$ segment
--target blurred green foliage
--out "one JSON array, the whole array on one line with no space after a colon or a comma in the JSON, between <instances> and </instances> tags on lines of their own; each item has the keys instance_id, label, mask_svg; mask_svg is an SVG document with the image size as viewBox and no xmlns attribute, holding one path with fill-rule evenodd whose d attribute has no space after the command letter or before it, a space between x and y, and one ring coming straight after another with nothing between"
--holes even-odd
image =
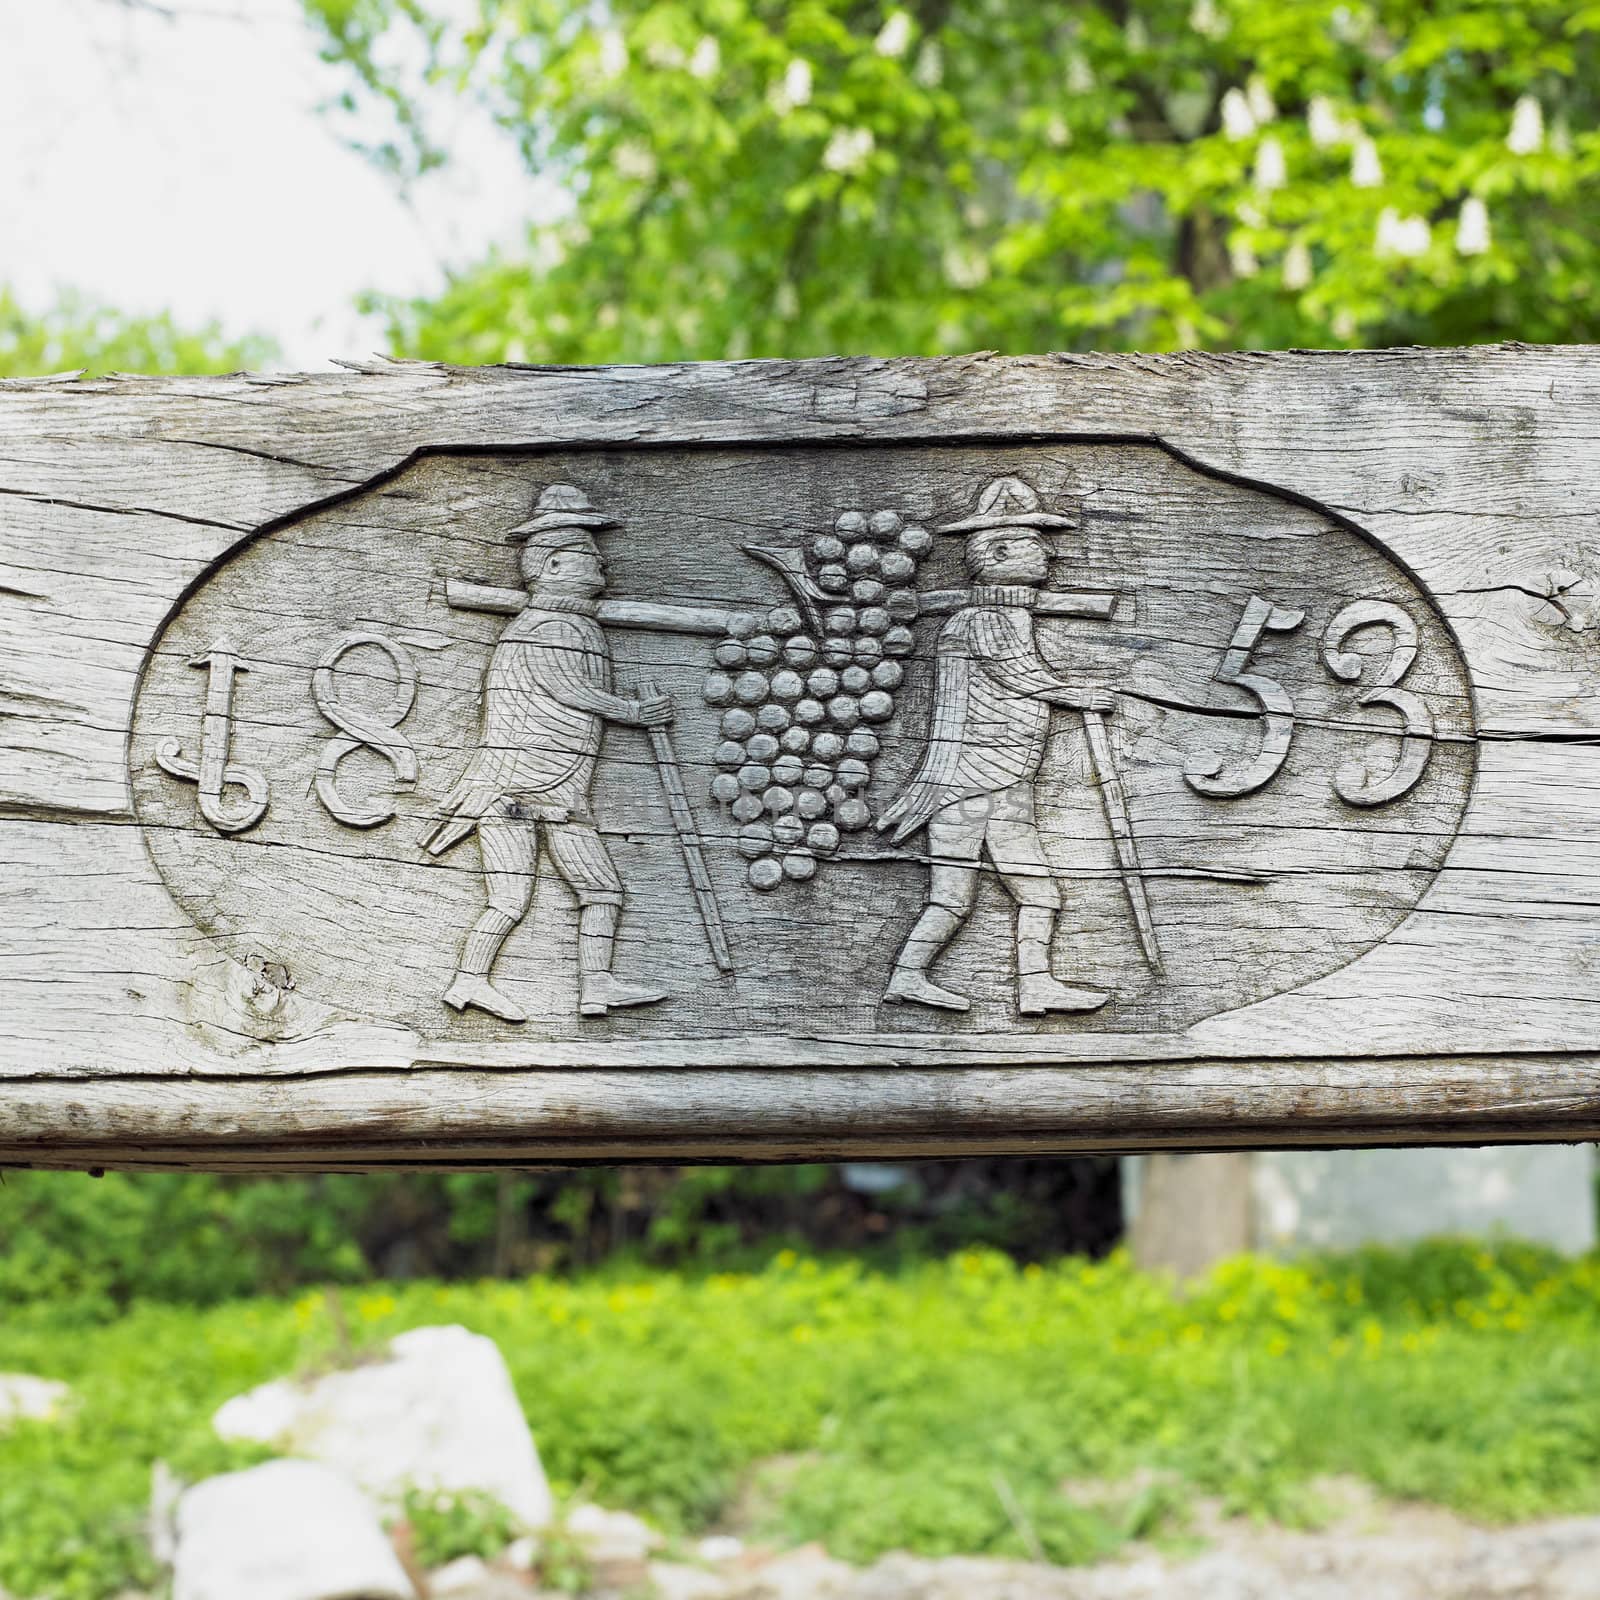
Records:
<instances>
[{"instance_id":1,"label":"blurred green foliage","mask_svg":"<svg viewBox=\"0 0 1600 1600\"><path fill-rule=\"evenodd\" d=\"M1600 1256L1573 1263L1532 1247L1441 1243L1289 1264L1243 1257L1185 1291L1133 1269L1124 1256L1020 1266L995 1252L971 1251L893 1271L781 1253L757 1273L677 1274L617 1269L570 1280L392 1285L191 1310L145 1303L107 1324L94 1300L15 1307L0 1322L0 1370L34 1371L73 1384L76 1399L62 1419L0 1432L0 1586L63 1600L107 1600L121 1585L151 1581L137 1525L155 1458L189 1478L252 1459L210 1436L209 1415L226 1397L287 1372L321 1370L410 1326L458 1322L499 1341L557 1492L638 1510L678 1534L715 1527L742 1505L757 1537L823 1540L836 1555L864 1561L892 1548L1022 1556L1035 1538L1054 1561L1093 1560L1132 1538L1180 1536L1187 1504L1203 1493L1234 1511L1314 1523L1319 1475L1356 1474L1389 1496L1430 1500L1488 1519L1600 1511ZM429 1527L430 1549L480 1545L493 1532L480 1515L449 1505Z\"/></svg>"},{"instance_id":2,"label":"blurred green foliage","mask_svg":"<svg viewBox=\"0 0 1600 1600\"><path fill-rule=\"evenodd\" d=\"M1120 1196L1114 1160L953 1161L882 1170L892 1186L869 1194L850 1189L845 1168L817 1166L603 1169L531 1174L381 1174L300 1178L232 1178L200 1174L88 1175L14 1172L0 1178L0 1306L61 1300L109 1319L137 1299L208 1305L245 1295L286 1292L309 1283L573 1272L614 1257L654 1265L736 1266L764 1259L782 1244L812 1250L867 1249L883 1260L905 1260L975 1244L1003 1248L1024 1260L1074 1251L1106 1252L1120 1228Z\"/></svg>"},{"instance_id":3,"label":"blurred green foliage","mask_svg":"<svg viewBox=\"0 0 1600 1600\"><path fill-rule=\"evenodd\" d=\"M223 372L265 367L277 359L278 350L272 341L258 337L230 341L216 323L192 329L181 328L169 315L139 316L113 310L66 291L44 310L28 309L8 290L0 286L0 377L31 377L81 369L92 375L113 371L154 374Z\"/></svg>"},{"instance_id":4,"label":"blurred green foliage","mask_svg":"<svg viewBox=\"0 0 1600 1600\"><path fill-rule=\"evenodd\" d=\"M388 112L391 134L374 152L402 180L451 159L430 120L462 94L479 97L519 146L529 171L566 187L572 212L459 276L439 299L388 305L398 351L451 361L642 361L718 357L1111 349L1594 340L1600 319L1600 5L1576 0L919 0L479 0L475 25L465 30L425 0L302 0L331 57L350 69L349 107Z\"/></svg>"}]
</instances>

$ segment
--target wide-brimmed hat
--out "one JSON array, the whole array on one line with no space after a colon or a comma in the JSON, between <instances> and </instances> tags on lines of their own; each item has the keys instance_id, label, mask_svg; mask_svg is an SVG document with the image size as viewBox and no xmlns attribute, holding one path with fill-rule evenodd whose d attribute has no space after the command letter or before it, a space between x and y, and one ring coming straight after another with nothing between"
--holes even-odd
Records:
<instances>
[{"instance_id":1,"label":"wide-brimmed hat","mask_svg":"<svg viewBox=\"0 0 1600 1600\"><path fill-rule=\"evenodd\" d=\"M567 484L552 484L537 497L532 517L508 531L508 539L516 541L557 529L600 529L620 527L618 520L597 511L582 490Z\"/></svg>"},{"instance_id":2,"label":"wide-brimmed hat","mask_svg":"<svg viewBox=\"0 0 1600 1600\"><path fill-rule=\"evenodd\" d=\"M940 534L955 534L1007 527L1052 528L1074 528L1079 525L1075 518L1042 510L1039 494L1027 483L1018 477L1004 476L992 480L981 492L974 515L936 528Z\"/></svg>"}]
</instances>

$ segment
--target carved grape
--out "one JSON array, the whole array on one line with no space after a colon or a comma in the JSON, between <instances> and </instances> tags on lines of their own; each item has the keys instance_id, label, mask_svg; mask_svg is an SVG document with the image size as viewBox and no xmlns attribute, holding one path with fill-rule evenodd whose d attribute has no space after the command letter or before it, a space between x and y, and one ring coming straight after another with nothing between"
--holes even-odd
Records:
<instances>
[{"instance_id":1,"label":"carved grape","mask_svg":"<svg viewBox=\"0 0 1600 1600\"><path fill-rule=\"evenodd\" d=\"M737 847L741 855L753 860L768 853L773 843L774 837L773 827L763 822L752 822L741 828L737 838Z\"/></svg>"},{"instance_id":2,"label":"carved grape","mask_svg":"<svg viewBox=\"0 0 1600 1600\"><path fill-rule=\"evenodd\" d=\"M748 880L753 887L764 892L775 889L783 879L783 872L780 863L769 856L752 862L747 873Z\"/></svg>"},{"instance_id":3,"label":"carved grape","mask_svg":"<svg viewBox=\"0 0 1600 1600\"><path fill-rule=\"evenodd\" d=\"M757 889L770 890L785 878L805 882L839 848L840 834L862 832L873 820L865 794L883 745L876 731L891 723L906 670L899 660L914 649L912 626L920 612L916 570L935 542L927 529L888 507L872 513L851 509L837 515L833 529L812 534L782 569L802 605L780 604L745 618L715 647L716 669L705 680L706 703L725 707L711 795L743 825L739 848L754 859L748 879Z\"/></svg>"}]
</instances>

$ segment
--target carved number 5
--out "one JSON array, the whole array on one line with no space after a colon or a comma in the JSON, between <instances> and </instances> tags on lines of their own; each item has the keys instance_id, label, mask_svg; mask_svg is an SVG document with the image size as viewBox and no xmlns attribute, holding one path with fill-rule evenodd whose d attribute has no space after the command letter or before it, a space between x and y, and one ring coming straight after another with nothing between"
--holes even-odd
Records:
<instances>
[{"instance_id":1,"label":"carved number 5","mask_svg":"<svg viewBox=\"0 0 1600 1600\"><path fill-rule=\"evenodd\" d=\"M1387 776L1375 780L1362 762L1351 761L1340 768L1333 781L1335 792L1349 804L1370 807L1390 802L1408 792L1420 778L1432 754L1433 719L1425 703L1413 693L1398 687L1414 664L1418 651L1418 631L1414 619L1398 605L1380 600L1358 600L1344 607L1330 622L1323 641L1323 659L1330 673L1346 682L1361 682L1364 664L1362 656L1342 649L1351 635L1363 627L1382 624L1394 635L1391 650L1378 675L1376 685L1358 696L1360 706L1383 705L1396 710L1402 718L1403 735L1399 760Z\"/></svg>"},{"instance_id":2,"label":"carved number 5","mask_svg":"<svg viewBox=\"0 0 1600 1600\"><path fill-rule=\"evenodd\" d=\"M1266 631L1291 632L1305 621L1305 611L1276 608L1260 596L1251 596L1214 677L1217 681L1236 685L1251 695L1265 712L1265 732L1259 753L1244 769L1223 776L1224 758L1211 751L1201 751L1185 766L1185 781L1197 792L1215 798L1233 798L1252 793L1269 783L1286 760L1294 727L1294 702L1278 681L1246 670L1251 656Z\"/></svg>"}]
</instances>

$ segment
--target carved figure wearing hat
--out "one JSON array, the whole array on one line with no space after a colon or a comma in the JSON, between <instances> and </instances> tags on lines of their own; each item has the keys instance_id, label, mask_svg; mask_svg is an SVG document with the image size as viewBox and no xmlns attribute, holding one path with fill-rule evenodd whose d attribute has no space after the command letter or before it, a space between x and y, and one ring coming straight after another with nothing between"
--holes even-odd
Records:
<instances>
[{"instance_id":1,"label":"carved figure wearing hat","mask_svg":"<svg viewBox=\"0 0 1600 1600\"><path fill-rule=\"evenodd\" d=\"M575 895L579 906L580 1013L586 1017L662 1000L665 991L622 982L611 971L625 888L590 812L590 795L606 722L657 728L672 721L672 702L665 694L633 699L612 692L610 649L597 615L607 567L593 535L618 523L595 509L580 489L559 483L543 490L530 517L508 535L521 543L520 569L529 597L526 607L505 626L493 653L485 681L480 743L421 844L435 857L477 831L489 903L468 934L443 1001L459 1010L471 1005L510 1022L526 1021L526 1012L491 984L490 974L502 944L529 909L542 852Z\"/></svg>"},{"instance_id":2,"label":"carved figure wearing hat","mask_svg":"<svg viewBox=\"0 0 1600 1600\"><path fill-rule=\"evenodd\" d=\"M969 1010L970 999L935 983L928 971L973 910L982 858L986 853L1016 906L1017 1006L1023 1014L1093 1011L1110 997L1104 992L1060 982L1051 969L1051 948L1061 903L1060 888L1035 822L1035 788L1047 747L1052 711L1059 707L1110 713L1111 695L1069 684L1040 655L1034 637L1033 599L1049 572L1048 530L1075 527L1073 518L1043 510L1037 491L1019 477L1000 477L985 486L973 514L936 531L965 535L964 560L972 586L969 603L948 617L937 642L935 695L928 742L916 773L878 821L897 844L925 828L931 865L928 900L897 958L884 998L956 1011Z\"/></svg>"}]
</instances>

